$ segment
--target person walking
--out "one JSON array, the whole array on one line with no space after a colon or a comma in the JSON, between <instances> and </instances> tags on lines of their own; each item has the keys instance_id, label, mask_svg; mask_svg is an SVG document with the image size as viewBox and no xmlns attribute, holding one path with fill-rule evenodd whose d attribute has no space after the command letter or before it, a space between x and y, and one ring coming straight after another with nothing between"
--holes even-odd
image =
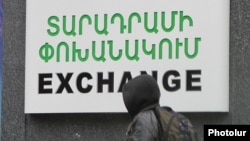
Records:
<instances>
[{"instance_id":1,"label":"person walking","mask_svg":"<svg viewBox=\"0 0 250 141\"><path fill-rule=\"evenodd\" d=\"M128 128L126 135L127 135L126 140L129 141L159 141L159 126L160 126L153 110L156 106L159 106L160 92L159 88L155 79L152 77L148 75L140 75L131 80L126 84L123 87L123 91L122 89L124 103L126 107L129 114L133 120L132 121L129 125Z\"/></svg>"},{"instance_id":2,"label":"person walking","mask_svg":"<svg viewBox=\"0 0 250 141\"><path fill-rule=\"evenodd\" d=\"M170 107L164 106L166 107L161 107L159 103L161 94L160 95L160 90L156 80L152 76L145 74L136 77L128 81L128 83L124 84L122 91L123 99L125 105L130 116L131 116L132 120L128 127L126 134L126 141L197 141L197 135L195 130L190 120L186 117L180 113L176 112Z\"/></svg>"}]
</instances>

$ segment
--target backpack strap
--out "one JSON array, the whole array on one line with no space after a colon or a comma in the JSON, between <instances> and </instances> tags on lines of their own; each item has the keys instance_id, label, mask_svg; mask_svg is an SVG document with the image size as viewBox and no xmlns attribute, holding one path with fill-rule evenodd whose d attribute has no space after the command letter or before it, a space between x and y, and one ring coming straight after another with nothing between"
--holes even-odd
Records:
<instances>
[{"instance_id":1,"label":"backpack strap","mask_svg":"<svg viewBox=\"0 0 250 141\"><path fill-rule=\"evenodd\" d=\"M166 131L166 135L163 136L168 139L168 136L169 130L174 118L175 118L176 114L175 111L171 116L171 117L168 123L167 124Z\"/></svg>"},{"instance_id":2,"label":"backpack strap","mask_svg":"<svg viewBox=\"0 0 250 141\"><path fill-rule=\"evenodd\" d=\"M159 135L159 141L163 141L163 136L162 138L163 134L163 128L160 118L160 106L158 106L153 109L155 115L158 122L159 127L160 127L158 131L160 132L158 133Z\"/></svg>"},{"instance_id":3,"label":"backpack strap","mask_svg":"<svg viewBox=\"0 0 250 141\"><path fill-rule=\"evenodd\" d=\"M173 121L176 116L176 112L173 111L172 108L165 106L167 107L162 107L158 106L156 107L155 107L153 111L154 111L155 114L158 121L160 127L159 132L159 140L162 141L168 141L168 136L169 130ZM160 110L166 110L166 112L169 112L171 116L167 124L164 121L164 119L162 119Z\"/></svg>"}]
</instances>

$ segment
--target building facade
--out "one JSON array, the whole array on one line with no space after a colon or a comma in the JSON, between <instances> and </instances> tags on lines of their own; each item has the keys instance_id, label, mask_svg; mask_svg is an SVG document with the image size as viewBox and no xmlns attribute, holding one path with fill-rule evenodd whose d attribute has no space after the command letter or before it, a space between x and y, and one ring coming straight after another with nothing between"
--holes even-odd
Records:
<instances>
[{"instance_id":1,"label":"building facade","mask_svg":"<svg viewBox=\"0 0 250 141\"><path fill-rule=\"evenodd\" d=\"M3 7L4 11L3 22L3 75L2 108L2 118L1 141L78 141L82 140L87 141L121 141L125 139L125 134L127 126L131 119L126 113L95 113L90 114L86 113L82 114L24 114L25 64L25 34L26 4L26 0L3 0ZM250 49L250 0L230 0L230 24L229 69L229 112L205 112L183 113L189 117L198 131L199 140L203 140L203 133L204 125L215 124L250 124L250 115L249 111L250 107L249 103L250 99Z\"/></svg>"}]
</instances>

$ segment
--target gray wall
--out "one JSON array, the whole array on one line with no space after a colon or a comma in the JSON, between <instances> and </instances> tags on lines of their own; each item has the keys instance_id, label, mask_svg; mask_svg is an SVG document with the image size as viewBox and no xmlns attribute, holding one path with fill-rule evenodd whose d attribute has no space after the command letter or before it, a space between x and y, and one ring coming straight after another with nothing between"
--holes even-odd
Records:
<instances>
[{"instance_id":1,"label":"gray wall","mask_svg":"<svg viewBox=\"0 0 250 141\"><path fill-rule=\"evenodd\" d=\"M47 115L43 114L39 115L24 115L24 87L25 53L25 10L26 0L4 0L4 36L3 59L3 88L2 133L1 137L2 141L83 141L115 141L124 140L126 128L130 120L128 115L124 113L118 114L53 114ZM203 124L250 124L250 94L250 10L250 0L231 0L230 23L230 95L230 113L183 113L192 120L199 133L199 139L203 141Z\"/></svg>"}]
</instances>

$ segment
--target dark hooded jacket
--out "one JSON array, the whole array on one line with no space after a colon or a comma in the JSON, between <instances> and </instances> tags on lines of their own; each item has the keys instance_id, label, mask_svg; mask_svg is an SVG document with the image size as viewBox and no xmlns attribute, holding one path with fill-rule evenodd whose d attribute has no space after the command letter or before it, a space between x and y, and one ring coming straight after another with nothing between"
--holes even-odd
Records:
<instances>
[{"instance_id":1,"label":"dark hooded jacket","mask_svg":"<svg viewBox=\"0 0 250 141\"><path fill-rule=\"evenodd\" d=\"M123 90L123 97L124 103L128 111L128 112L133 119L128 128L127 133L127 141L159 141L159 124L153 109L157 106L159 106L160 92L158 85L155 79L152 77L148 75L140 75L131 80L126 84L124 85Z\"/></svg>"}]
</instances>

